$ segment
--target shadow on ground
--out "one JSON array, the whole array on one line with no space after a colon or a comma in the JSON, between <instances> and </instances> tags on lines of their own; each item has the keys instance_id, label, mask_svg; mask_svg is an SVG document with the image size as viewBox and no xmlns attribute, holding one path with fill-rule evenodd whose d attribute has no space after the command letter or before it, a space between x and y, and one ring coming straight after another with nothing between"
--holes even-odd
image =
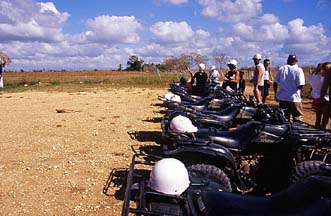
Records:
<instances>
[{"instance_id":1,"label":"shadow on ground","mask_svg":"<svg viewBox=\"0 0 331 216\"><path fill-rule=\"evenodd\" d=\"M142 121L148 122L157 123L161 123L162 117L155 117L153 118L149 118Z\"/></svg>"},{"instance_id":2,"label":"shadow on ground","mask_svg":"<svg viewBox=\"0 0 331 216\"><path fill-rule=\"evenodd\" d=\"M158 144L161 144L162 142L162 133L159 131L129 131L128 134L132 140L136 140L140 142L154 142Z\"/></svg>"}]
</instances>

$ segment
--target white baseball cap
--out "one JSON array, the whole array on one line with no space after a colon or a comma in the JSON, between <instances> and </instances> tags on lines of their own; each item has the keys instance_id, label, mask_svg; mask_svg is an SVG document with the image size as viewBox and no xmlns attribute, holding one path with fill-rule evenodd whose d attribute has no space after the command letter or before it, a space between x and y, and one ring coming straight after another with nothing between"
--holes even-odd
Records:
<instances>
[{"instance_id":1,"label":"white baseball cap","mask_svg":"<svg viewBox=\"0 0 331 216\"><path fill-rule=\"evenodd\" d=\"M262 58L261 54L255 54L252 59L255 60L253 59L261 60Z\"/></svg>"}]
</instances>

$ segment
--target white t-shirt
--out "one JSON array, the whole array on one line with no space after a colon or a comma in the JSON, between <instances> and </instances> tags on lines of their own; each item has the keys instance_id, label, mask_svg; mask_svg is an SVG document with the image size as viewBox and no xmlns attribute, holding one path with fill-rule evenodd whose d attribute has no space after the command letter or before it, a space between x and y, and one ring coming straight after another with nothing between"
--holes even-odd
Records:
<instances>
[{"instance_id":1,"label":"white t-shirt","mask_svg":"<svg viewBox=\"0 0 331 216\"><path fill-rule=\"evenodd\" d=\"M213 81L218 81L219 79L219 71L215 69L216 70L211 71L210 76L210 80Z\"/></svg>"},{"instance_id":2,"label":"white t-shirt","mask_svg":"<svg viewBox=\"0 0 331 216\"><path fill-rule=\"evenodd\" d=\"M280 86L280 90L276 95L277 99L282 101L297 102L301 102L301 98L300 89L298 89L299 86L304 85L305 85L305 79L304 74L302 69L296 65L285 65L281 67L280 67L277 74L274 80L274 82L278 83Z\"/></svg>"},{"instance_id":3,"label":"white t-shirt","mask_svg":"<svg viewBox=\"0 0 331 216\"><path fill-rule=\"evenodd\" d=\"M262 74L261 77L260 83L258 83L258 86L264 86L264 80L265 72L265 68L263 64L262 63L258 63L256 66L256 67L260 67L261 69ZM257 76L257 71L255 67L255 69L253 79L253 84L255 85L258 79Z\"/></svg>"},{"instance_id":4,"label":"white t-shirt","mask_svg":"<svg viewBox=\"0 0 331 216\"><path fill-rule=\"evenodd\" d=\"M313 74L313 73L309 75L309 83L312 88L312 90L311 94L312 98L316 99L320 98L320 94L324 79L324 77L323 76L318 74Z\"/></svg>"},{"instance_id":5,"label":"white t-shirt","mask_svg":"<svg viewBox=\"0 0 331 216\"><path fill-rule=\"evenodd\" d=\"M264 76L264 80L270 80L269 72L266 68L265 70Z\"/></svg>"}]
</instances>

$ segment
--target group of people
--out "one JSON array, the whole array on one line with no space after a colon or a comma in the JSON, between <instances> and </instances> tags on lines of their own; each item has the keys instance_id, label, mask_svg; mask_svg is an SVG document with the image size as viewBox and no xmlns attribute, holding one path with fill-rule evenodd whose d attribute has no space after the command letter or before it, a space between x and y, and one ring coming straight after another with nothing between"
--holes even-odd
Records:
<instances>
[{"instance_id":1,"label":"group of people","mask_svg":"<svg viewBox=\"0 0 331 216\"><path fill-rule=\"evenodd\" d=\"M269 95L270 87L273 86L276 101L278 101L280 108L284 109L285 117L290 120L291 118L295 121L303 121L303 109L302 104L301 91L305 83L305 77L302 69L298 65L298 57L294 54L290 54L287 59L287 63L279 68L275 77L273 77L270 68L270 58L265 58L262 63L262 54L255 54L252 59L255 64L252 82L253 86L253 94L258 104L265 103ZM309 77L309 82L312 88L313 107L316 111L316 119L315 126L322 129L326 129L328 123L331 115L329 95L330 84L331 62L326 62L318 65L318 66ZM222 87L229 90L244 92L246 86L243 71L239 71L236 60L232 59L227 64L229 69L227 73L222 76L223 80ZM192 76L191 80L196 81L193 90L196 94L204 94L208 80L212 83L214 82L219 83L220 79L220 75L215 66L211 66L209 76L205 71L206 67L202 62L199 66L199 71Z\"/></svg>"},{"instance_id":2,"label":"group of people","mask_svg":"<svg viewBox=\"0 0 331 216\"><path fill-rule=\"evenodd\" d=\"M295 54L290 54L287 60L287 64L279 68L278 72L274 80L275 99L279 102L279 106L284 109L285 115L289 120L291 116L294 121L303 121L303 113L301 91L305 83L305 77L302 69L297 65L298 59ZM316 117L315 126L322 129L327 129L327 125L331 116L331 109L329 97L330 82L331 66L331 62L326 62L320 64L314 72L309 75L309 82L312 88L312 93L313 101L312 105L316 112ZM280 90L277 92L279 84Z\"/></svg>"},{"instance_id":3,"label":"group of people","mask_svg":"<svg viewBox=\"0 0 331 216\"><path fill-rule=\"evenodd\" d=\"M192 92L197 95L201 95L205 94L206 90L206 87L207 83L215 84L219 84L221 75L214 65L210 69L210 71L208 75L205 71L206 67L204 63L200 63L199 66L199 70L193 75L191 72L191 80L194 85L194 87L192 87ZM222 86L224 89L228 89L230 91L237 91L237 90L243 93L244 93L246 85L245 84L244 76L244 72L237 69L237 62L234 58L227 63L229 70L225 75L222 74L223 83Z\"/></svg>"}]
</instances>

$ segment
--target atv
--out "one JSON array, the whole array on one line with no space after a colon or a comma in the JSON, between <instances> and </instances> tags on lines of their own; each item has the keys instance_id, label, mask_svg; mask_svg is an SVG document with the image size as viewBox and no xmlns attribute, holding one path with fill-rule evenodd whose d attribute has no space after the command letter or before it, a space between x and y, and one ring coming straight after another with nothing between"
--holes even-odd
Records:
<instances>
[{"instance_id":1,"label":"atv","mask_svg":"<svg viewBox=\"0 0 331 216\"><path fill-rule=\"evenodd\" d=\"M276 125L258 121L250 121L234 130L228 131L224 131L214 128L201 128L191 127L192 131L173 131L170 126L171 118L168 122L162 122L162 132L163 138L162 148L165 155L178 158L186 164L189 168L194 169L199 166L214 166L222 170L229 176L232 181L232 189L243 194L252 192L258 194L273 193L287 187L290 183L291 175L298 175L292 173L296 164L305 161L314 161L331 162L331 135L315 128L308 124L297 122L288 122ZM312 165L308 170L314 168Z\"/></svg>"},{"instance_id":2,"label":"atv","mask_svg":"<svg viewBox=\"0 0 331 216\"><path fill-rule=\"evenodd\" d=\"M151 157L147 160L145 155L134 155L129 169L122 211L122 216L134 215L172 215L193 216L204 215L202 216L225 215L278 215L329 215L331 212L331 179L330 175L331 169L331 164L321 164L320 167L329 175L319 176L310 176L301 179L289 187L277 193L267 196L260 196L244 195L232 193L226 190L222 184L215 184L202 173L194 170L186 170L189 174L189 183L184 190L177 194L173 194L166 192L161 192L154 189L152 185L153 177L153 171L162 158L155 157ZM172 167L168 167L168 172L171 172ZM226 179L223 172L222 178ZM223 183L228 184L227 179ZM143 168L137 168L143 165Z\"/></svg>"}]
</instances>

